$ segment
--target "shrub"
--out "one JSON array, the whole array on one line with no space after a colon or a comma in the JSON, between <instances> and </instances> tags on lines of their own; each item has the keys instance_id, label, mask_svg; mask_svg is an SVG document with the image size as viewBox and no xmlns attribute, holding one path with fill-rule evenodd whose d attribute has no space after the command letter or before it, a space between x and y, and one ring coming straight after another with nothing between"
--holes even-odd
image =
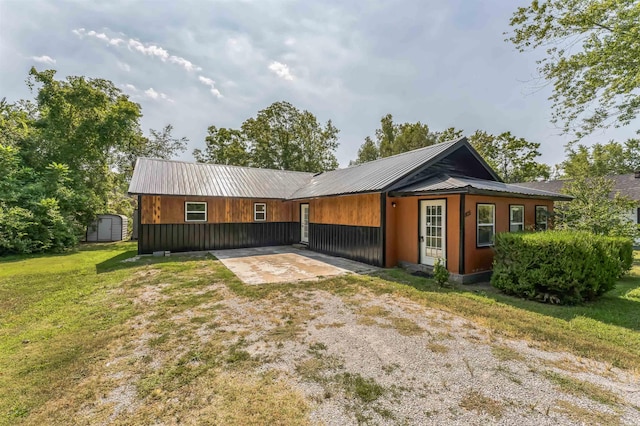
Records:
<instances>
[{"instance_id":1,"label":"shrub","mask_svg":"<svg viewBox=\"0 0 640 426\"><path fill-rule=\"evenodd\" d=\"M534 233L503 233L496 235L494 265L491 284L505 293L545 302L569 304L595 299L613 288L617 279L629 268L632 254L630 241L620 238L595 235L586 232L568 231L549 231Z\"/></svg>"},{"instance_id":2,"label":"shrub","mask_svg":"<svg viewBox=\"0 0 640 426\"><path fill-rule=\"evenodd\" d=\"M449 272L442 262L441 258L437 258L433 270L433 277L437 284L441 287L445 286L449 280L450 274Z\"/></svg>"},{"instance_id":3,"label":"shrub","mask_svg":"<svg viewBox=\"0 0 640 426\"><path fill-rule=\"evenodd\" d=\"M629 238L619 237L610 237L612 244L616 245L618 252L618 256L621 263L621 272L619 277L621 277L631 270L633 263L633 240Z\"/></svg>"}]
</instances>

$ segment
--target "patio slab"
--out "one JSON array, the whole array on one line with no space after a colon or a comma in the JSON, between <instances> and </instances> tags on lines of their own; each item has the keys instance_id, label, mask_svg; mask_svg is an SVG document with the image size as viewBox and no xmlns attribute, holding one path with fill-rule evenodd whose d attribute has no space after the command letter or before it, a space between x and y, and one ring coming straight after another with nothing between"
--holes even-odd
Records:
<instances>
[{"instance_id":1,"label":"patio slab","mask_svg":"<svg viewBox=\"0 0 640 426\"><path fill-rule=\"evenodd\" d=\"M223 250L215 250L210 252L218 259L242 281L247 284L263 284L314 280L351 273L358 273L362 274L376 271L380 268L355 261L323 254L304 249L300 249L290 246L267 247Z\"/></svg>"}]
</instances>

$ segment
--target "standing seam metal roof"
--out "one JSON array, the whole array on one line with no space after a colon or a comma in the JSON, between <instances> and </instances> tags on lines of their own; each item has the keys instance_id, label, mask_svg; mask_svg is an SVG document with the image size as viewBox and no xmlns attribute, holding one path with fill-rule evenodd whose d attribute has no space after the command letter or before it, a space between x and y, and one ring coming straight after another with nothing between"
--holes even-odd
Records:
<instances>
[{"instance_id":1,"label":"standing seam metal roof","mask_svg":"<svg viewBox=\"0 0 640 426\"><path fill-rule=\"evenodd\" d=\"M570 200L572 197L548 191L523 187L516 184L508 184L501 182L464 177L454 177L444 174L440 174L424 181L393 191L397 193L414 193L437 192L456 190L461 190L471 188L481 191L500 192L511 194L530 196L560 200Z\"/></svg>"},{"instance_id":2,"label":"standing seam metal roof","mask_svg":"<svg viewBox=\"0 0 640 426\"><path fill-rule=\"evenodd\" d=\"M350 167L318 174L212 164L192 163L178 161L143 158L138 158L128 192L135 194L179 195L262 198L296 199L355 193L381 191L455 145L466 139L460 138L442 143Z\"/></svg>"},{"instance_id":3,"label":"standing seam metal roof","mask_svg":"<svg viewBox=\"0 0 640 426\"><path fill-rule=\"evenodd\" d=\"M134 194L237 197L250 198L267 198L286 199L295 191L310 181L314 174L308 173L213 164L192 163L160 159L138 158L128 192Z\"/></svg>"},{"instance_id":4,"label":"standing seam metal roof","mask_svg":"<svg viewBox=\"0 0 640 426\"><path fill-rule=\"evenodd\" d=\"M433 159L465 138L454 140L433 145L423 148L345 168L323 173L313 177L310 182L293 193L290 198L297 199L365 192L373 192L383 190L412 171Z\"/></svg>"}]
</instances>

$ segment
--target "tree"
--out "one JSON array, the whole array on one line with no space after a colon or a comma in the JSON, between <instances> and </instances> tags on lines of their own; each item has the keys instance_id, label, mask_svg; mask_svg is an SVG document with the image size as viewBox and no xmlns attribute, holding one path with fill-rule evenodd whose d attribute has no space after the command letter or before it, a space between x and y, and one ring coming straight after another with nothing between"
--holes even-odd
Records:
<instances>
[{"instance_id":1,"label":"tree","mask_svg":"<svg viewBox=\"0 0 640 426\"><path fill-rule=\"evenodd\" d=\"M185 149L187 139L172 137L172 126L168 125L159 131L151 129L148 138L142 134L139 124L141 109L108 80L72 76L62 80L55 80L55 70L38 71L32 67L27 83L35 93L35 103L24 99L12 104L0 99L0 209L0 253L29 252L62 249L73 245L86 226L94 220L96 213L111 212L131 215L133 200L125 194L137 156L168 158Z\"/></svg>"},{"instance_id":2,"label":"tree","mask_svg":"<svg viewBox=\"0 0 640 426\"><path fill-rule=\"evenodd\" d=\"M258 112L257 116L244 121L239 130L211 126L207 137L205 151L194 150L194 157L200 161L275 169L312 172L321 172L337 168L338 162L334 154L338 145L337 136L339 131L329 120L323 127L314 115L308 111L301 111L288 102L277 102Z\"/></svg>"},{"instance_id":3,"label":"tree","mask_svg":"<svg viewBox=\"0 0 640 426\"><path fill-rule=\"evenodd\" d=\"M437 137L438 143L450 141L458 139L462 137L464 132L460 129L455 129L454 127L450 127L441 132L437 132Z\"/></svg>"},{"instance_id":4,"label":"tree","mask_svg":"<svg viewBox=\"0 0 640 426\"><path fill-rule=\"evenodd\" d=\"M637 202L632 200L617 193L613 194L614 182L604 177L591 177L581 176L567 182L562 191L574 197L573 201L557 203L555 207L555 228L560 229L568 229L586 231L600 235L619 236L634 239L640 237L640 230L635 221L629 220L629 212L638 207Z\"/></svg>"},{"instance_id":5,"label":"tree","mask_svg":"<svg viewBox=\"0 0 640 426\"><path fill-rule=\"evenodd\" d=\"M578 138L593 132L596 128L627 125L636 117L640 106L640 52L639 33L640 9L636 0L533 0L529 6L517 8L510 21L513 30L508 39L521 52L532 49L545 48L546 56L538 62L538 69L544 79L553 84L553 92L550 98L553 102L552 122L561 123L566 134L573 131Z\"/></svg>"},{"instance_id":6,"label":"tree","mask_svg":"<svg viewBox=\"0 0 640 426\"><path fill-rule=\"evenodd\" d=\"M149 129L149 137L144 136L140 133L134 135L129 139L124 142L121 152L117 153L116 158L117 167L120 172L124 174L124 179L127 183L130 181L136 161L138 157L144 157L166 159L170 159L174 157L178 154L185 151L188 140L186 137L178 138L172 136L173 126L168 124L161 130Z\"/></svg>"},{"instance_id":7,"label":"tree","mask_svg":"<svg viewBox=\"0 0 640 426\"><path fill-rule=\"evenodd\" d=\"M375 144L368 135L360 148L356 159L350 163L355 164L359 164L376 159L390 156L417 149L432 145L445 140L441 138L459 134L462 132L451 128L441 133L435 133L431 131L427 125L420 122L396 124L391 114L387 114L380 119L381 127L375 130L376 140Z\"/></svg>"},{"instance_id":8,"label":"tree","mask_svg":"<svg viewBox=\"0 0 640 426\"><path fill-rule=\"evenodd\" d=\"M623 144L612 141L606 144L595 144L589 148L580 144L575 147L571 146L567 148L567 159L559 165L564 170L564 176L570 178L582 176L601 176L634 173L636 171L640 170L640 140L636 139L629 139Z\"/></svg>"},{"instance_id":9,"label":"tree","mask_svg":"<svg viewBox=\"0 0 640 426\"><path fill-rule=\"evenodd\" d=\"M542 178L549 179L550 166L539 163L535 160L541 155L538 150L541 144L515 137L509 131L496 136L478 130L473 135L469 137L469 141L490 166L508 183L530 181Z\"/></svg>"},{"instance_id":10,"label":"tree","mask_svg":"<svg viewBox=\"0 0 640 426\"><path fill-rule=\"evenodd\" d=\"M106 210L111 189L113 167L116 157L140 137L139 120L141 116L140 105L132 102L109 80L71 76L63 80L55 80L55 70L38 71L32 67L28 83L31 88L38 86L35 104L37 108L30 137L19 141L20 154L26 166L40 172L52 163L65 164L68 168L69 186L83 196L83 202L76 206L75 213L81 223L89 224L98 212Z\"/></svg>"},{"instance_id":11,"label":"tree","mask_svg":"<svg viewBox=\"0 0 640 426\"><path fill-rule=\"evenodd\" d=\"M19 253L31 253L52 250L62 250L76 244L79 231L79 224L74 218L74 210L78 203L82 201L81 197L69 187L69 169L65 164L51 163L41 173L26 167L17 147L0 144L0 168L3 172L3 178L0 182L0 255Z\"/></svg>"},{"instance_id":12,"label":"tree","mask_svg":"<svg viewBox=\"0 0 640 426\"><path fill-rule=\"evenodd\" d=\"M367 136L364 143L359 148L356 160L352 160L349 165L355 165L360 164L380 158L380 155L378 147L374 141L368 136Z\"/></svg>"},{"instance_id":13,"label":"tree","mask_svg":"<svg viewBox=\"0 0 640 426\"><path fill-rule=\"evenodd\" d=\"M204 152L199 149L193 151L194 158L199 162L230 165L247 166L250 164L250 154L248 151L248 142L243 132L239 130L223 128L218 128L211 125L208 129L208 134L205 139L206 147Z\"/></svg>"}]
</instances>

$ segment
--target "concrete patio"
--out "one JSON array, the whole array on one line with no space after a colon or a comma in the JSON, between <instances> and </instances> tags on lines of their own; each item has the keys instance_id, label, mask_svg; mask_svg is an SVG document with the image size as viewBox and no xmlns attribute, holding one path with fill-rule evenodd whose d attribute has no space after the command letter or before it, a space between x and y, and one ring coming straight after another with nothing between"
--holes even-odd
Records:
<instances>
[{"instance_id":1,"label":"concrete patio","mask_svg":"<svg viewBox=\"0 0 640 426\"><path fill-rule=\"evenodd\" d=\"M217 258L242 281L247 284L260 284L317 280L323 278L352 273L366 274L376 271L380 268L362 263L342 258L327 255L309 250L297 248L290 246L267 247L223 250L214 250L210 252Z\"/></svg>"}]
</instances>

